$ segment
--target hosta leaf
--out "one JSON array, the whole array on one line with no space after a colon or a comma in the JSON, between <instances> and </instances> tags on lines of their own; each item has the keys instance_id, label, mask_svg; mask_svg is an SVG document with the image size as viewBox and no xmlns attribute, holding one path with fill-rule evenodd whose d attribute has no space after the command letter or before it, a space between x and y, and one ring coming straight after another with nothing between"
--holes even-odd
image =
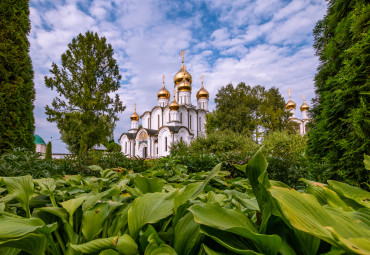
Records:
<instances>
[{"instance_id":1,"label":"hosta leaf","mask_svg":"<svg viewBox=\"0 0 370 255\"><path fill-rule=\"evenodd\" d=\"M217 252L211 249L204 244L202 244L202 247L204 251L207 255L223 255L224 253Z\"/></svg>"},{"instance_id":2,"label":"hosta leaf","mask_svg":"<svg viewBox=\"0 0 370 255\"><path fill-rule=\"evenodd\" d=\"M8 216L1 212L0 213L0 240L6 240L16 238L18 238L29 233L33 232L38 229L44 226L45 226L45 224L41 219L35 218L28 218L12 217Z\"/></svg>"},{"instance_id":3,"label":"hosta leaf","mask_svg":"<svg viewBox=\"0 0 370 255\"><path fill-rule=\"evenodd\" d=\"M190 199L193 199L199 195L203 190L207 184L212 178L216 176L219 171L220 171L222 163L219 163L210 171L203 182L199 182L190 184L181 189L176 197L174 206L175 212L178 210L176 209Z\"/></svg>"},{"instance_id":4,"label":"hosta leaf","mask_svg":"<svg viewBox=\"0 0 370 255\"><path fill-rule=\"evenodd\" d=\"M120 254L116 251L112 249L107 249L109 250L105 250L99 253L99 255L118 255Z\"/></svg>"},{"instance_id":5,"label":"hosta leaf","mask_svg":"<svg viewBox=\"0 0 370 255\"><path fill-rule=\"evenodd\" d=\"M92 193L89 195L87 197L82 206L82 210L85 211L91 209L91 207L93 207L97 201L102 200L102 199L107 197L110 198L115 195L121 192L115 187L102 192L96 194Z\"/></svg>"},{"instance_id":6,"label":"hosta leaf","mask_svg":"<svg viewBox=\"0 0 370 255\"><path fill-rule=\"evenodd\" d=\"M35 182L39 185L41 189L41 193L45 195L53 192L56 188L56 182L54 178L44 178L40 179L35 179L34 182Z\"/></svg>"},{"instance_id":7,"label":"hosta leaf","mask_svg":"<svg viewBox=\"0 0 370 255\"><path fill-rule=\"evenodd\" d=\"M137 175L134 180L136 188L143 194L148 193L161 192L164 185L164 183L161 179L155 178L148 178Z\"/></svg>"},{"instance_id":8,"label":"hosta leaf","mask_svg":"<svg viewBox=\"0 0 370 255\"><path fill-rule=\"evenodd\" d=\"M358 219L352 218L358 216L353 212L347 212L334 208L328 208L326 209L320 205L314 196L310 194L303 194L291 189L276 187L271 187L269 190L280 206L280 209L286 220L288 220L292 226L302 231L310 234L324 240L333 245L340 247L348 252L353 252L353 248L349 246L350 240L360 238L366 238L370 241L370 230Z\"/></svg>"},{"instance_id":9,"label":"hosta leaf","mask_svg":"<svg viewBox=\"0 0 370 255\"><path fill-rule=\"evenodd\" d=\"M154 237L154 234L153 234L148 238L149 244L145 251L145 255L164 255L162 254L171 255L177 255L177 254L173 248L167 245L162 243L158 243Z\"/></svg>"},{"instance_id":10,"label":"hosta leaf","mask_svg":"<svg viewBox=\"0 0 370 255\"><path fill-rule=\"evenodd\" d=\"M102 203L95 206L90 210L83 212L82 223L81 222L82 232L88 242L89 241L91 240L95 237L102 231L104 223L109 214L109 204L107 203Z\"/></svg>"},{"instance_id":11,"label":"hosta leaf","mask_svg":"<svg viewBox=\"0 0 370 255\"><path fill-rule=\"evenodd\" d=\"M352 186L348 184L336 181L330 180L327 181L331 189L332 189L340 195L347 198L351 199L364 206L368 208L370 208L370 193L357 187Z\"/></svg>"},{"instance_id":12,"label":"hosta leaf","mask_svg":"<svg viewBox=\"0 0 370 255\"><path fill-rule=\"evenodd\" d=\"M223 231L205 226L201 226L200 229L201 229L201 233L203 233L210 237L218 243L220 244L229 250L237 254L254 255L262 255L262 253L258 253L253 250L255 247L245 239L235 234L225 231Z\"/></svg>"},{"instance_id":13,"label":"hosta leaf","mask_svg":"<svg viewBox=\"0 0 370 255\"><path fill-rule=\"evenodd\" d=\"M118 238L117 246L114 248L117 250L122 254L125 255L134 255L138 254L138 246L131 236L127 234L124 234Z\"/></svg>"},{"instance_id":14,"label":"hosta leaf","mask_svg":"<svg viewBox=\"0 0 370 255\"><path fill-rule=\"evenodd\" d=\"M366 169L369 170L370 170L370 156L368 155L364 155L364 164Z\"/></svg>"},{"instance_id":15,"label":"hosta leaf","mask_svg":"<svg viewBox=\"0 0 370 255\"><path fill-rule=\"evenodd\" d=\"M307 184L306 192L314 195L321 204L326 205L324 204L329 204L332 206L340 208L347 211L352 211L353 209L346 205L340 197L333 190L329 189L327 185L320 183L307 180L302 178L301 180Z\"/></svg>"},{"instance_id":16,"label":"hosta leaf","mask_svg":"<svg viewBox=\"0 0 370 255\"><path fill-rule=\"evenodd\" d=\"M187 255L188 254L192 254L194 247L196 247L200 239L200 228L199 224L195 222L192 213L188 213L178 221L174 230L174 247L175 251L179 254Z\"/></svg>"},{"instance_id":17,"label":"hosta leaf","mask_svg":"<svg viewBox=\"0 0 370 255\"><path fill-rule=\"evenodd\" d=\"M114 248L118 240L118 235L117 237L113 237L97 239L81 244L70 244L70 246L74 251L84 253L82 254L89 253L95 253L106 249L113 248Z\"/></svg>"},{"instance_id":18,"label":"hosta leaf","mask_svg":"<svg viewBox=\"0 0 370 255\"><path fill-rule=\"evenodd\" d=\"M130 234L135 240L141 228L146 224L151 223L155 223L162 219L167 217L173 213L173 208L174 198L173 193L147 193L138 198L136 198L130 207L128 211L128 223Z\"/></svg>"},{"instance_id":19,"label":"hosta leaf","mask_svg":"<svg viewBox=\"0 0 370 255\"><path fill-rule=\"evenodd\" d=\"M6 241L0 241L0 247L10 247L23 250L31 254L36 255L44 255L44 254L46 247L46 236L42 234L39 234L31 233L26 235L19 238L4 240Z\"/></svg>"},{"instance_id":20,"label":"hosta leaf","mask_svg":"<svg viewBox=\"0 0 370 255\"><path fill-rule=\"evenodd\" d=\"M76 199L71 199L61 203L59 204L68 212L69 216L69 222L73 227L73 215L77 208L86 200L86 196L82 196L84 197L74 198Z\"/></svg>"},{"instance_id":21,"label":"hosta leaf","mask_svg":"<svg viewBox=\"0 0 370 255\"><path fill-rule=\"evenodd\" d=\"M103 171L103 170L100 166L96 165L92 165L88 166L89 169L95 171Z\"/></svg>"},{"instance_id":22,"label":"hosta leaf","mask_svg":"<svg viewBox=\"0 0 370 255\"><path fill-rule=\"evenodd\" d=\"M67 211L63 208L57 207L43 207L35 209L35 211L41 211L45 212L58 216L64 223L68 221L68 215Z\"/></svg>"},{"instance_id":23,"label":"hosta leaf","mask_svg":"<svg viewBox=\"0 0 370 255\"><path fill-rule=\"evenodd\" d=\"M15 255L20 254L18 253L22 250L20 249L8 247L0 247L0 254L3 255Z\"/></svg>"},{"instance_id":24,"label":"hosta leaf","mask_svg":"<svg viewBox=\"0 0 370 255\"><path fill-rule=\"evenodd\" d=\"M222 208L218 204L214 203L212 204L194 205L188 209L193 213L195 221L200 224L204 225L221 230L227 231L238 235L248 239L252 242L255 247L262 253L267 254L277 254L280 248L281 244L281 240L279 236L275 235L267 235L259 234L255 225L245 214L238 210Z\"/></svg>"},{"instance_id":25,"label":"hosta leaf","mask_svg":"<svg viewBox=\"0 0 370 255\"><path fill-rule=\"evenodd\" d=\"M30 200L34 192L34 184L31 176L27 175L29 176L11 177L3 177L3 179L6 185L9 194L10 194L14 195L17 200L22 206L24 210L25 210L28 217L30 217L30 209L29 211Z\"/></svg>"}]
</instances>

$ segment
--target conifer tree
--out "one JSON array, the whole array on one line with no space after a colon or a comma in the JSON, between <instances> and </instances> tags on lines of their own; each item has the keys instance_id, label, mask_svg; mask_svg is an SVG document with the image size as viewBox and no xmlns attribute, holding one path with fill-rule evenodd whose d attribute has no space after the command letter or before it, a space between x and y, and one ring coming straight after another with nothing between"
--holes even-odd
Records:
<instances>
[{"instance_id":1,"label":"conifer tree","mask_svg":"<svg viewBox=\"0 0 370 255\"><path fill-rule=\"evenodd\" d=\"M45 159L50 160L52 159L52 145L50 141L47 143L45 157Z\"/></svg>"},{"instance_id":2,"label":"conifer tree","mask_svg":"<svg viewBox=\"0 0 370 255\"><path fill-rule=\"evenodd\" d=\"M370 51L370 5L368 1L362 0L329 0L326 16L318 22L314 30L315 42L314 47L320 60L320 64L315 79L316 96L314 100L314 106L312 110L312 125L309 133L308 154L313 160L324 164L329 173L328 178L346 181L354 185L361 185L369 181L369 173L365 169L363 161L364 153L368 154L370 150Z\"/></svg>"},{"instance_id":3,"label":"conifer tree","mask_svg":"<svg viewBox=\"0 0 370 255\"><path fill-rule=\"evenodd\" d=\"M1 0L0 3L0 121L0 154L5 151L14 147L23 147L32 150L35 148L34 141L34 126L33 105L35 94L33 80L33 73L31 61L29 54L29 43L27 37L30 31L29 8L29 4L27 0Z\"/></svg>"},{"instance_id":4,"label":"conifer tree","mask_svg":"<svg viewBox=\"0 0 370 255\"><path fill-rule=\"evenodd\" d=\"M111 93L117 91L120 86L119 82L121 78L117 63L113 56L114 53L111 45L107 43L105 37L99 37L97 33L87 32L84 34L80 34L68 45L68 49L61 57L61 67L54 63L50 71L52 75L49 77L45 77L45 85L50 88L56 90L61 97L54 98L51 106L46 106L46 113L49 121L56 122L61 134L61 139L67 144L70 151L77 154L83 159L87 159L87 151L95 145L105 143L112 134L115 122L118 120L117 113L125 109L117 94L111 99Z\"/></svg>"}]
</instances>

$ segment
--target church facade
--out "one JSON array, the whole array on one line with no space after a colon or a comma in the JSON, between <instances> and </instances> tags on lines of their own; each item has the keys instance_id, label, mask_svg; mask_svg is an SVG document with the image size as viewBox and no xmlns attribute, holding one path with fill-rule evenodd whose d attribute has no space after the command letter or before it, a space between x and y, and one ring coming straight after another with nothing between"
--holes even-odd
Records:
<instances>
[{"instance_id":1,"label":"church facade","mask_svg":"<svg viewBox=\"0 0 370 255\"><path fill-rule=\"evenodd\" d=\"M205 117L208 111L209 94L203 85L203 76L202 79L201 89L196 93L197 101L197 105L192 105L191 101L192 91L192 76L186 69L184 63L184 51L181 52L182 64L180 70L174 75L174 88L171 103L170 101L171 97L170 92L166 89L163 75L163 83L162 87L157 94L158 104L149 111L145 111L140 117L136 112L136 105L134 113L131 116L131 128L127 133L123 133L119 140L121 147L121 152L129 157L152 158L156 158L169 155L171 145L181 141L188 144L199 136L205 136ZM141 118L142 127L139 130L139 119Z\"/></svg>"}]
</instances>

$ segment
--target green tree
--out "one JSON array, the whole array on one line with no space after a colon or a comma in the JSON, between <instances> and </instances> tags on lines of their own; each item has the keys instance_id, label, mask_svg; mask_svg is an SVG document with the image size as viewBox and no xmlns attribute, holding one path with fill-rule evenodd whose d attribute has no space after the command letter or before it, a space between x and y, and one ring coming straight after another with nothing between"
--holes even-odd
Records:
<instances>
[{"instance_id":1,"label":"green tree","mask_svg":"<svg viewBox=\"0 0 370 255\"><path fill-rule=\"evenodd\" d=\"M31 61L29 54L29 43L27 37L30 31L29 8L29 3L25 0L13 1L15 0L2 0L0 3L0 110L0 153L15 147L23 147L33 151L35 147L33 134L35 128L34 126L33 105L35 94L33 80L33 73Z\"/></svg>"},{"instance_id":2,"label":"green tree","mask_svg":"<svg viewBox=\"0 0 370 255\"><path fill-rule=\"evenodd\" d=\"M116 61L113 56L113 50L111 45L107 43L105 37L99 37L97 33L88 32L84 35L80 34L68 45L68 50L61 57L61 68L53 62L51 71L52 77L45 77L45 82L46 86L57 91L62 98L57 97L53 99L52 106L46 106L46 114L49 115L48 120L52 122L56 122L61 134L62 140L67 143L69 150L75 153L78 153L80 157L86 158L88 150L96 144L103 144L111 135L113 131L115 122L118 120L117 113L125 109L117 94L111 99L110 94L118 90L121 78Z\"/></svg>"},{"instance_id":3,"label":"green tree","mask_svg":"<svg viewBox=\"0 0 370 255\"><path fill-rule=\"evenodd\" d=\"M52 159L52 145L50 141L47 143L45 157L45 159L50 160Z\"/></svg>"},{"instance_id":4,"label":"green tree","mask_svg":"<svg viewBox=\"0 0 370 255\"><path fill-rule=\"evenodd\" d=\"M315 80L316 95L312 112L312 124L308 144L308 155L318 163L327 165L331 174L328 178L346 181L354 185L369 182L369 175L363 165L363 155L370 152L370 84L369 80L370 74L370 27L370 3L364 0L351 1L343 0L331 0L328 4L327 14L322 20L318 22L314 30L315 42L314 47L319 58L320 62Z\"/></svg>"},{"instance_id":5,"label":"green tree","mask_svg":"<svg viewBox=\"0 0 370 255\"><path fill-rule=\"evenodd\" d=\"M221 87L216 95L215 101L216 105L216 109L212 113L207 115L207 134L217 130L221 131L230 130L239 134L253 135L257 139L264 134L277 130L292 129L292 124L289 120L290 113L285 110L285 102L278 89L274 87L268 90L259 85L252 87L244 83L240 83L235 87L231 84Z\"/></svg>"}]
</instances>

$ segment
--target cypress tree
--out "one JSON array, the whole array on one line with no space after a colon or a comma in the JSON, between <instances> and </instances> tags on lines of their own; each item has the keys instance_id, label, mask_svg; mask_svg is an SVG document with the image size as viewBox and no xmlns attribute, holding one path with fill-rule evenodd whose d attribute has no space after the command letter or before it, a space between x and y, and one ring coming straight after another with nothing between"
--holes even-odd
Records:
<instances>
[{"instance_id":1,"label":"cypress tree","mask_svg":"<svg viewBox=\"0 0 370 255\"><path fill-rule=\"evenodd\" d=\"M325 179L335 179L349 182L354 185L365 185L369 180L369 174L365 169L363 161L364 153L368 154L370 150L370 70L369 66L370 60L370 31L369 27L370 13L370 5L368 1L362 0L330 0L325 18L318 22L314 30L315 42L314 47L320 60L320 64L315 79L316 96L314 100L314 106L311 113L313 121L309 134L308 149L308 155L314 160L324 164L328 174Z\"/></svg>"},{"instance_id":2,"label":"cypress tree","mask_svg":"<svg viewBox=\"0 0 370 255\"><path fill-rule=\"evenodd\" d=\"M45 157L46 160L51 160L52 158L52 145L50 141L47 143Z\"/></svg>"},{"instance_id":3,"label":"cypress tree","mask_svg":"<svg viewBox=\"0 0 370 255\"><path fill-rule=\"evenodd\" d=\"M0 154L5 151L14 147L24 147L31 150L35 148L33 135L34 129L33 103L35 95L33 80L33 73L31 61L29 54L29 43L27 37L30 31L29 8L29 2L26 0L1 0L0 3L0 110Z\"/></svg>"}]
</instances>

